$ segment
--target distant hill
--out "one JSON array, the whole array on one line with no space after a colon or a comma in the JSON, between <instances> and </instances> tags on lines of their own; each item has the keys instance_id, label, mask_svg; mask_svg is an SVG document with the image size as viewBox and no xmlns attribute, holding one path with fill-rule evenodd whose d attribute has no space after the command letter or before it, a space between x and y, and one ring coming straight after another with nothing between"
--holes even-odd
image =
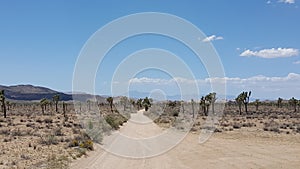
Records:
<instances>
[{"instance_id":1,"label":"distant hill","mask_svg":"<svg viewBox=\"0 0 300 169\"><path fill-rule=\"evenodd\" d=\"M7 99L14 100L18 100L31 101L40 100L43 98L52 99L53 95L58 94L60 95L60 100L65 101L69 101L75 99L73 100L82 101L86 101L86 100L95 98L100 101L105 101L105 98L100 96L96 96L88 94L81 93L77 93L72 96L72 94L68 94L61 92L56 91L48 88L38 86L28 85L24 85L6 86L0 85L0 90L5 90L5 95Z\"/></svg>"}]
</instances>

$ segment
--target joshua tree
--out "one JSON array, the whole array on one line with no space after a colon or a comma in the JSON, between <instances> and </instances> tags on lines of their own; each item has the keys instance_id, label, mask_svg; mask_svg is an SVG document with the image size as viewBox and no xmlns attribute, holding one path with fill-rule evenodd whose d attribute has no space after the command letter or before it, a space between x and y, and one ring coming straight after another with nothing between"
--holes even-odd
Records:
<instances>
[{"instance_id":1,"label":"joshua tree","mask_svg":"<svg viewBox=\"0 0 300 169\"><path fill-rule=\"evenodd\" d=\"M113 97L109 97L105 100L109 103L110 107L112 113L113 111Z\"/></svg>"},{"instance_id":2,"label":"joshua tree","mask_svg":"<svg viewBox=\"0 0 300 169\"><path fill-rule=\"evenodd\" d=\"M184 101L182 99L180 102L182 110L183 115L185 111L184 105Z\"/></svg>"},{"instance_id":3,"label":"joshua tree","mask_svg":"<svg viewBox=\"0 0 300 169\"><path fill-rule=\"evenodd\" d=\"M82 104L80 101L79 103L80 113L82 108L82 106L81 108Z\"/></svg>"},{"instance_id":4,"label":"joshua tree","mask_svg":"<svg viewBox=\"0 0 300 169\"><path fill-rule=\"evenodd\" d=\"M5 99L4 90L1 90L0 93L0 99L2 112L4 113L4 118L6 118L7 114L6 115L6 110Z\"/></svg>"},{"instance_id":5,"label":"joshua tree","mask_svg":"<svg viewBox=\"0 0 300 169\"><path fill-rule=\"evenodd\" d=\"M149 107L151 107L150 99L147 97L143 99L142 104L145 109L145 111L148 111Z\"/></svg>"},{"instance_id":6,"label":"joshua tree","mask_svg":"<svg viewBox=\"0 0 300 169\"><path fill-rule=\"evenodd\" d=\"M67 104L66 106L65 102L63 102L63 114L65 119L67 119L66 112Z\"/></svg>"},{"instance_id":7,"label":"joshua tree","mask_svg":"<svg viewBox=\"0 0 300 169\"><path fill-rule=\"evenodd\" d=\"M293 97L289 100L289 102L290 106L294 108L294 112L298 111L297 110L297 104L298 100Z\"/></svg>"},{"instance_id":8,"label":"joshua tree","mask_svg":"<svg viewBox=\"0 0 300 169\"><path fill-rule=\"evenodd\" d=\"M236 103L238 104L239 110L240 115L242 115L242 110L241 109L243 102L242 98L239 96L236 98L235 99Z\"/></svg>"},{"instance_id":9,"label":"joshua tree","mask_svg":"<svg viewBox=\"0 0 300 169\"><path fill-rule=\"evenodd\" d=\"M211 105L212 109L212 113L216 112L214 110L214 105L217 99L216 97L216 93L214 91L213 93L209 93L209 94L205 96L205 100L208 101L209 105ZM208 108L207 111L208 113Z\"/></svg>"},{"instance_id":10,"label":"joshua tree","mask_svg":"<svg viewBox=\"0 0 300 169\"><path fill-rule=\"evenodd\" d=\"M91 101L89 100L87 100L87 103L88 111L92 110L90 108Z\"/></svg>"},{"instance_id":11,"label":"joshua tree","mask_svg":"<svg viewBox=\"0 0 300 169\"><path fill-rule=\"evenodd\" d=\"M128 101L128 98L126 96L122 96L120 99L120 101L124 108L124 112L126 110L126 106Z\"/></svg>"},{"instance_id":12,"label":"joshua tree","mask_svg":"<svg viewBox=\"0 0 300 169\"><path fill-rule=\"evenodd\" d=\"M42 114L44 114L44 112L46 109L46 105L48 104L48 100L45 98L44 98L40 100L40 105L42 109Z\"/></svg>"},{"instance_id":13,"label":"joshua tree","mask_svg":"<svg viewBox=\"0 0 300 169\"><path fill-rule=\"evenodd\" d=\"M134 99L130 99L131 107L130 105L130 110L132 110L132 107L135 106L135 100Z\"/></svg>"},{"instance_id":14,"label":"joshua tree","mask_svg":"<svg viewBox=\"0 0 300 169\"><path fill-rule=\"evenodd\" d=\"M245 109L246 114L248 111L247 106L249 102L249 99L251 95L251 91L247 92L244 92L240 93L236 100L238 102L239 106L240 109L240 105L242 101L243 105L244 103ZM241 113L241 108L240 110L240 115Z\"/></svg>"},{"instance_id":15,"label":"joshua tree","mask_svg":"<svg viewBox=\"0 0 300 169\"><path fill-rule=\"evenodd\" d=\"M256 108L256 111L258 111L258 108L261 102L260 103L259 99L256 99L254 103Z\"/></svg>"},{"instance_id":16,"label":"joshua tree","mask_svg":"<svg viewBox=\"0 0 300 169\"><path fill-rule=\"evenodd\" d=\"M206 106L206 102L204 96L202 96L200 100L200 104L199 102L200 106L200 108L201 108L203 113L204 113L205 116L207 116Z\"/></svg>"},{"instance_id":17,"label":"joshua tree","mask_svg":"<svg viewBox=\"0 0 300 169\"><path fill-rule=\"evenodd\" d=\"M140 110L142 106L142 103L143 99L139 98L141 99L138 99L136 103L138 107L138 110Z\"/></svg>"},{"instance_id":18,"label":"joshua tree","mask_svg":"<svg viewBox=\"0 0 300 169\"><path fill-rule=\"evenodd\" d=\"M195 103L193 99L191 99L191 103L192 107L193 119L195 117L194 108L194 103Z\"/></svg>"},{"instance_id":19,"label":"joshua tree","mask_svg":"<svg viewBox=\"0 0 300 169\"><path fill-rule=\"evenodd\" d=\"M278 108L282 107L282 103L283 99L279 97L277 101L277 104Z\"/></svg>"},{"instance_id":20,"label":"joshua tree","mask_svg":"<svg viewBox=\"0 0 300 169\"><path fill-rule=\"evenodd\" d=\"M55 103L55 111L58 112L58 103L60 99L60 98L59 94L55 94L52 98L54 103Z\"/></svg>"}]
</instances>

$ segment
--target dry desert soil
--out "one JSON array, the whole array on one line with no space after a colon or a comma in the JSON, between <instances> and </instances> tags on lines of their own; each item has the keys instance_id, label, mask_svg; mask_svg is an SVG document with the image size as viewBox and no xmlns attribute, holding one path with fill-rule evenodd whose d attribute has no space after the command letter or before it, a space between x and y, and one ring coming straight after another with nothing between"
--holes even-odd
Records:
<instances>
[{"instance_id":1,"label":"dry desert soil","mask_svg":"<svg viewBox=\"0 0 300 169\"><path fill-rule=\"evenodd\" d=\"M150 138L164 132L164 129L160 128L147 117L143 115L143 111L140 111L136 114L132 114L130 119L120 130L115 132L110 136L104 139L103 144L95 144L95 151L90 152L87 156L83 157L72 162L71 167L73 169L163 169L188 169L211 168L299 168L300 164L300 135L296 133L292 134L269 132L255 128L242 128L238 130L226 131L214 133L206 142L199 144L199 132L190 132L182 141L169 151L159 155L146 158L137 158L123 157L122 150L127 150L131 151L129 155L134 155L135 153L139 156L138 151L132 149L130 141L122 140L124 136L136 139ZM148 146L143 141L140 146ZM143 122L138 124L136 121Z\"/></svg>"}]
</instances>

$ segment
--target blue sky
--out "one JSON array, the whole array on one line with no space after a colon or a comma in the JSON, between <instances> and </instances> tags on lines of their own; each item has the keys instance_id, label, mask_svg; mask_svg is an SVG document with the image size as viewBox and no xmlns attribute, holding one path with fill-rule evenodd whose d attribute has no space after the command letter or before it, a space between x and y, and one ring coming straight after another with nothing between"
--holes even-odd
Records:
<instances>
[{"instance_id":1,"label":"blue sky","mask_svg":"<svg viewBox=\"0 0 300 169\"><path fill-rule=\"evenodd\" d=\"M299 1L295 0L250 0L246 1L236 0L228 2L224 0L194 1L165 0L161 1L134 0L130 1L47 1L23 1L11 0L0 2L0 56L1 60L0 75L2 85L29 84L45 86L60 91L71 91L74 67L78 56L83 46L93 33L108 23L118 18L131 14L143 12L159 12L172 14L191 22L207 35L207 40L199 39L199 43L212 43L218 53L223 65L227 82L227 94L235 95L244 90L253 90L253 97L274 99L280 96L286 98L294 96L300 99L300 56L299 52L300 46L300 14ZM207 86L205 80L209 78L203 65L195 63L194 59L186 56L193 54L180 43L170 38L153 35L145 35L130 38L116 46L104 59L98 70L95 89L98 94L110 94L110 86L113 73L120 62L127 56L135 51L147 48L161 48L172 52L183 59L194 73L200 85ZM146 92L156 87L167 90L171 94L176 94L176 89L171 87L168 82L173 83L172 78L162 72L150 71L141 72L135 77L133 90L140 90ZM209 92L209 87L203 87L202 94ZM180 78L189 81L184 76ZM144 86L152 86L150 89Z\"/></svg>"}]
</instances>

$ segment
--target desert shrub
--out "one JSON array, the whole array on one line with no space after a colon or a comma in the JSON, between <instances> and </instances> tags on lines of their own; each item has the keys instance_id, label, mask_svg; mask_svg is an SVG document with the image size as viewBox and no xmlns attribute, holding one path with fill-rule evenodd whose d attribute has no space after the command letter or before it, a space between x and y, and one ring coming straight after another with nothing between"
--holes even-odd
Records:
<instances>
[{"instance_id":1,"label":"desert shrub","mask_svg":"<svg viewBox=\"0 0 300 169\"><path fill-rule=\"evenodd\" d=\"M68 146L71 147L75 147L79 146L79 141L75 139L71 141Z\"/></svg>"},{"instance_id":2,"label":"desert shrub","mask_svg":"<svg viewBox=\"0 0 300 169\"><path fill-rule=\"evenodd\" d=\"M30 156L29 155L21 154L20 157L25 160L29 160L30 158Z\"/></svg>"},{"instance_id":3,"label":"desert shrub","mask_svg":"<svg viewBox=\"0 0 300 169\"><path fill-rule=\"evenodd\" d=\"M248 127L257 126L253 123L247 122L249 123L244 123L243 122L242 127Z\"/></svg>"},{"instance_id":4,"label":"desert shrub","mask_svg":"<svg viewBox=\"0 0 300 169\"><path fill-rule=\"evenodd\" d=\"M89 150L94 150L93 144L92 140L86 140L80 144L79 147L81 148L85 148Z\"/></svg>"},{"instance_id":5,"label":"desert shrub","mask_svg":"<svg viewBox=\"0 0 300 169\"><path fill-rule=\"evenodd\" d=\"M172 111L172 115L175 117L178 117L179 116L179 112L178 111L174 111L173 113Z\"/></svg>"},{"instance_id":6,"label":"desert shrub","mask_svg":"<svg viewBox=\"0 0 300 169\"><path fill-rule=\"evenodd\" d=\"M241 128L241 124L237 123L234 123L233 126L234 129L240 129Z\"/></svg>"},{"instance_id":7,"label":"desert shrub","mask_svg":"<svg viewBox=\"0 0 300 169\"><path fill-rule=\"evenodd\" d=\"M33 123L27 123L26 126L27 127L35 128L35 124Z\"/></svg>"},{"instance_id":8,"label":"desert shrub","mask_svg":"<svg viewBox=\"0 0 300 169\"><path fill-rule=\"evenodd\" d=\"M283 124L279 126L281 127L279 128L283 129L287 129L287 125L285 124Z\"/></svg>"},{"instance_id":9,"label":"desert shrub","mask_svg":"<svg viewBox=\"0 0 300 169\"><path fill-rule=\"evenodd\" d=\"M23 134L20 129L21 128L17 128L17 129L11 131L11 135L14 136L22 136Z\"/></svg>"},{"instance_id":10,"label":"desert shrub","mask_svg":"<svg viewBox=\"0 0 300 169\"><path fill-rule=\"evenodd\" d=\"M41 142L40 140L41 144L48 145L57 145L58 143L58 141L56 137L54 136L56 135L49 135L45 137L41 136Z\"/></svg>"},{"instance_id":11,"label":"desert shrub","mask_svg":"<svg viewBox=\"0 0 300 169\"><path fill-rule=\"evenodd\" d=\"M82 125L78 123L73 123L73 126L77 128L83 129Z\"/></svg>"},{"instance_id":12,"label":"desert shrub","mask_svg":"<svg viewBox=\"0 0 300 169\"><path fill-rule=\"evenodd\" d=\"M72 128L72 129L73 134L79 134L80 132L80 130L75 128Z\"/></svg>"},{"instance_id":13,"label":"desert shrub","mask_svg":"<svg viewBox=\"0 0 300 169\"><path fill-rule=\"evenodd\" d=\"M278 133L280 132L279 128L279 124L278 123L274 121L271 121L266 123L265 122L263 130L266 131L270 131Z\"/></svg>"},{"instance_id":14,"label":"desert shrub","mask_svg":"<svg viewBox=\"0 0 300 169\"><path fill-rule=\"evenodd\" d=\"M72 128L72 124L68 123L66 123L62 126L69 128Z\"/></svg>"},{"instance_id":15,"label":"desert shrub","mask_svg":"<svg viewBox=\"0 0 300 169\"><path fill-rule=\"evenodd\" d=\"M11 138L4 138L3 142L10 142L11 140Z\"/></svg>"},{"instance_id":16,"label":"desert shrub","mask_svg":"<svg viewBox=\"0 0 300 169\"><path fill-rule=\"evenodd\" d=\"M277 127L273 127L268 130L270 131L279 133L280 131Z\"/></svg>"},{"instance_id":17,"label":"desert shrub","mask_svg":"<svg viewBox=\"0 0 300 169\"><path fill-rule=\"evenodd\" d=\"M105 118L105 119L108 124L114 129L116 130L119 129L119 122L117 121L116 120L113 116L109 115Z\"/></svg>"},{"instance_id":18,"label":"desert shrub","mask_svg":"<svg viewBox=\"0 0 300 169\"><path fill-rule=\"evenodd\" d=\"M53 123L53 120L49 118L47 118L43 120L45 121L43 122L48 123Z\"/></svg>"},{"instance_id":19,"label":"desert shrub","mask_svg":"<svg viewBox=\"0 0 300 169\"><path fill-rule=\"evenodd\" d=\"M92 130L88 130L86 131L93 141L97 143L101 143L103 139L102 129L101 129L97 127L98 128L96 128Z\"/></svg>"},{"instance_id":20,"label":"desert shrub","mask_svg":"<svg viewBox=\"0 0 300 169\"><path fill-rule=\"evenodd\" d=\"M86 150L85 148L79 148L77 149L78 153L76 156L78 158L82 157L83 155L87 155Z\"/></svg>"},{"instance_id":21,"label":"desert shrub","mask_svg":"<svg viewBox=\"0 0 300 169\"><path fill-rule=\"evenodd\" d=\"M57 136L64 136L64 132L63 134L62 129L63 128L59 127L54 130L54 135Z\"/></svg>"},{"instance_id":22,"label":"desert shrub","mask_svg":"<svg viewBox=\"0 0 300 169\"><path fill-rule=\"evenodd\" d=\"M72 140L69 144L68 146L71 147L76 147L80 146L78 147L83 148L90 150L94 150L93 143L93 142L89 136L85 133L80 134L82 135L77 136L73 139Z\"/></svg>"},{"instance_id":23,"label":"desert shrub","mask_svg":"<svg viewBox=\"0 0 300 169\"><path fill-rule=\"evenodd\" d=\"M120 128L118 127L121 125L123 125L123 123L127 122L128 119L119 114L110 114L105 117L105 121L114 129L116 130Z\"/></svg>"},{"instance_id":24,"label":"desert shrub","mask_svg":"<svg viewBox=\"0 0 300 169\"><path fill-rule=\"evenodd\" d=\"M44 122L40 119L37 119L36 121L37 123L41 123Z\"/></svg>"},{"instance_id":25,"label":"desert shrub","mask_svg":"<svg viewBox=\"0 0 300 169\"><path fill-rule=\"evenodd\" d=\"M222 132L222 130L218 128L217 128L213 131L216 132Z\"/></svg>"},{"instance_id":26,"label":"desert shrub","mask_svg":"<svg viewBox=\"0 0 300 169\"><path fill-rule=\"evenodd\" d=\"M0 135L6 135L6 136L10 135L10 129L3 129L1 130L0 131Z\"/></svg>"},{"instance_id":27,"label":"desert shrub","mask_svg":"<svg viewBox=\"0 0 300 169\"><path fill-rule=\"evenodd\" d=\"M24 119L20 119L20 122L26 122L26 120Z\"/></svg>"},{"instance_id":28,"label":"desert shrub","mask_svg":"<svg viewBox=\"0 0 300 169\"><path fill-rule=\"evenodd\" d=\"M67 156L61 156L57 157L57 156L53 154L49 156L46 163L47 169L68 169L70 165L70 161Z\"/></svg>"}]
</instances>

